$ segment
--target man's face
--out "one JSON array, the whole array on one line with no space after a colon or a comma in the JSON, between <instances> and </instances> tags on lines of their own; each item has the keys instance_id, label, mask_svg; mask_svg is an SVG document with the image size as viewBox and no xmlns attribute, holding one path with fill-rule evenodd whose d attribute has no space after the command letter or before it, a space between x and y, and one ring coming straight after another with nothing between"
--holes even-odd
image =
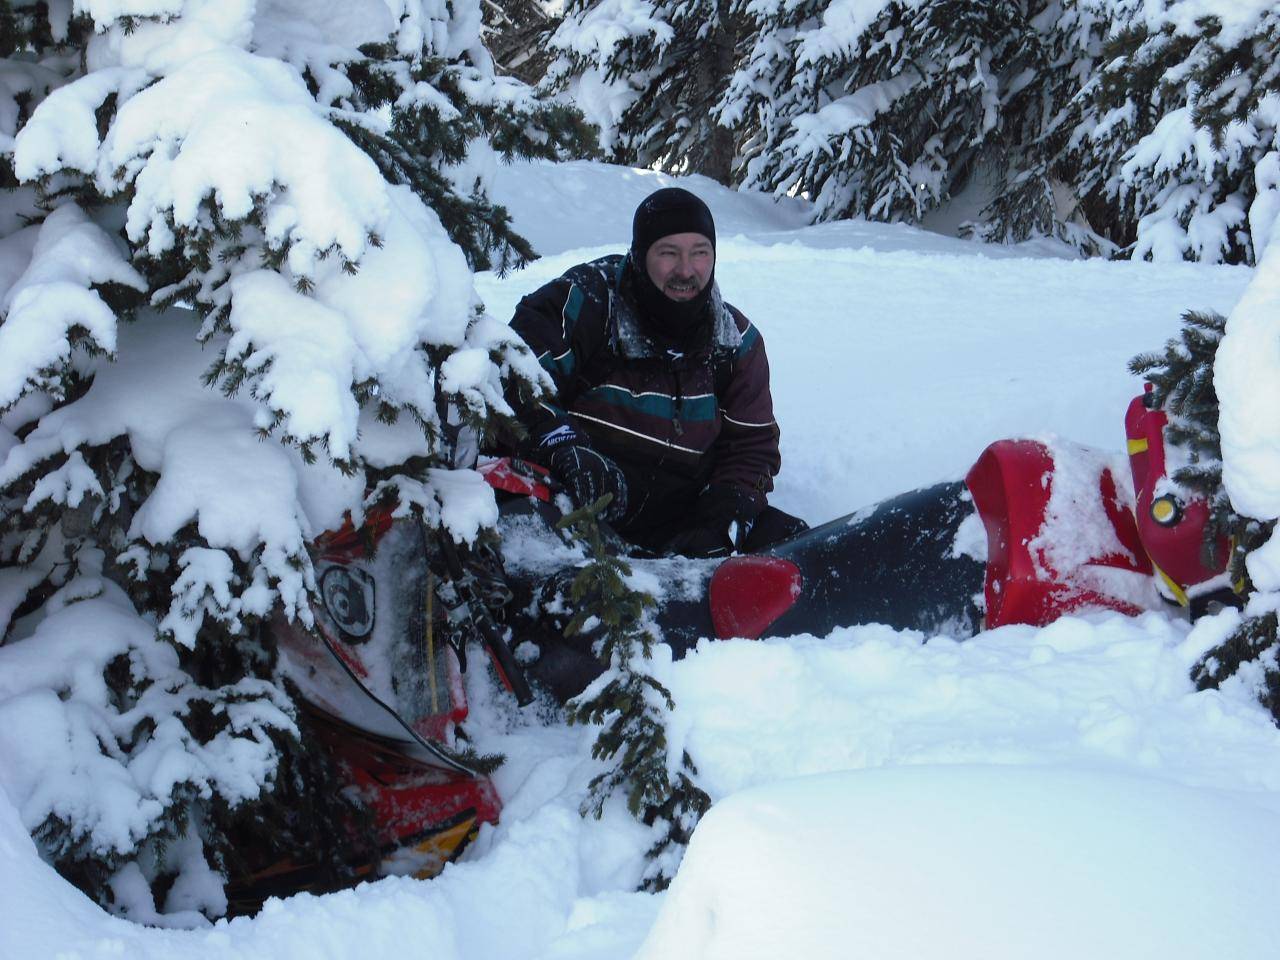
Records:
<instances>
[{"instance_id":1,"label":"man's face","mask_svg":"<svg viewBox=\"0 0 1280 960\"><path fill-rule=\"evenodd\" d=\"M715 251L709 239L702 234L689 232L664 236L652 244L647 251L645 265L649 278L664 295L675 301L686 301L694 298L707 286L715 266Z\"/></svg>"}]
</instances>

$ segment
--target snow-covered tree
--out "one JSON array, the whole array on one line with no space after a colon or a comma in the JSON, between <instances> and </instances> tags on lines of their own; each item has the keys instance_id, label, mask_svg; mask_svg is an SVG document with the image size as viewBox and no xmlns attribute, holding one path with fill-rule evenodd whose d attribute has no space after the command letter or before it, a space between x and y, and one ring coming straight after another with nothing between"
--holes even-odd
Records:
<instances>
[{"instance_id":1,"label":"snow-covered tree","mask_svg":"<svg viewBox=\"0 0 1280 960\"><path fill-rule=\"evenodd\" d=\"M492 0L483 0L485 46L491 53L499 70L535 85L545 73L551 59L550 50L546 42L560 20L552 12L553 0L506 0L502 4Z\"/></svg>"},{"instance_id":2,"label":"snow-covered tree","mask_svg":"<svg viewBox=\"0 0 1280 960\"><path fill-rule=\"evenodd\" d=\"M729 184L736 149L732 133L716 119L717 109L737 58L745 21L739 0L572 0L550 42L557 55L542 83L550 91L568 93L601 130L601 146L615 162L681 173L700 173Z\"/></svg>"},{"instance_id":3,"label":"snow-covered tree","mask_svg":"<svg viewBox=\"0 0 1280 960\"><path fill-rule=\"evenodd\" d=\"M1064 167L1071 121L1070 100L1091 69L1098 42L1098 26L1066 0L960 0L784 3L777 0L748 3L757 23L753 48L734 77L720 117L737 129L747 145L740 160L744 184L777 192L801 192L814 199L820 218L855 216L916 222L972 184L990 197L980 232L993 239L1020 240L1034 235L1057 234L1089 247L1088 231L1068 224L1077 211L1058 195L1071 172Z\"/></svg>"},{"instance_id":4,"label":"snow-covered tree","mask_svg":"<svg viewBox=\"0 0 1280 960\"><path fill-rule=\"evenodd\" d=\"M1236 2L1147 4L1126 0L1078 0L1108 20L1110 35L1103 61L1106 67L1081 91L1086 110L1080 140L1079 194L1103 193L1110 208L1108 228L1114 240L1132 247L1133 257L1241 262L1254 259L1250 222L1274 222L1273 199L1257 199L1280 180L1277 130L1280 126L1280 63L1280 13L1270 4Z\"/></svg>"},{"instance_id":5,"label":"snow-covered tree","mask_svg":"<svg viewBox=\"0 0 1280 960\"><path fill-rule=\"evenodd\" d=\"M1071 0L1032 4L1027 7L1028 25L1037 38L1036 64L1022 73L1008 79L1000 107L999 133L991 151L984 159L990 196L976 223L967 226L966 232L984 239L1001 242L1018 242L1037 236L1055 236L1088 254L1111 253L1115 247L1093 228L1091 218L1097 215L1088 195L1077 190L1078 148L1074 139L1082 121L1083 106L1078 93L1096 71L1106 24L1092 11Z\"/></svg>"},{"instance_id":6,"label":"snow-covered tree","mask_svg":"<svg viewBox=\"0 0 1280 960\"><path fill-rule=\"evenodd\" d=\"M480 1L80 0L62 4L0 0L0 641L0 778L48 859L115 911L148 922L189 924L227 911L224 881L242 869L237 852L314 857L341 881L358 811L334 786L279 675L266 621L279 616L309 627L315 586L308 541L386 501L467 542L497 515L480 478L454 473L448 408L480 431L512 416L503 389L541 380L538 366L503 324L485 315L472 286L471 267L517 262L530 251L484 194L484 172L497 155L558 156L582 130L573 113L496 74L480 39Z\"/></svg>"},{"instance_id":7,"label":"snow-covered tree","mask_svg":"<svg viewBox=\"0 0 1280 960\"><path fill-rule=\"evenodd\" d=\"M1051 233L1091 253L1119 248L1138 257L1240 261L1251 257L1250 221L1270 222L1280 163L1276 153L1276 12L1267 4L1176 2L1156 5L1128 0L806 0L750 0L750 44L718 111L742 142L737 179L750 187L811 195L824 218L854 215L915 222L975 181L988 199L973 234L1006 242Z\"/></svg>"}]
</instances>

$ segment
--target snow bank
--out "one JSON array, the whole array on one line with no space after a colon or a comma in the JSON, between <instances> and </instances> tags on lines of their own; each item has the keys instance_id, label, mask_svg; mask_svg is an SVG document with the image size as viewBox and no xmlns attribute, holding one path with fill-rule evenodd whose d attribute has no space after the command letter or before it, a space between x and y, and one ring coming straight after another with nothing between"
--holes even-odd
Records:
<instances>
[{"instance_id":1,"label":"snow bank","mask_svg":"<svg viewBox=\"0 0 1280 960\"><path fill-rule=\"evenodd\" d=\"M1163 960L1262 960L1276 955L1270 907L1280 868L1280 830L1271 807L1246 796L1189 789L1138 777L1023 767L952 766L908 768L798 779L738 794L713 808L698 829L654 929L635 960L874 957L878 960L1078 960L1082 957L1157 957Z\"/></svg>"},{"instance_id":2,"label":"snow bank","mask_svg":"<svg viewBox=\"0 0 1280 960\"><path fill-rule=\"evenodd\" d=\"M1007 628L961 643L870 626L838 631L829 638L706 644L671 669L677 727L717 805L703 823L643 956L867 955L928 957L938 944L979 944L965 956L1068 956L1054 946L1081 948L1070 956L1263 957L1265 911L1249 908L1275 886L1280 828L1267 827L1280 803L1280 734L1241 683L1232 680L1221 692L1192 693L1187 666L1220 635L1221 624L1207 620L1193 632L1153 614L1136 620L1110 615L1061 621L1048 629ZM262 915L189 932L149 930L110 918L76 894L43 864L0 794L0 850L7 868L0 887L0 955L167 958L366 956L610 960L634 954L664 898L632 893L650 838L617 804L598 822L576 814L592 773L589 731L567 730L514 707L475 673L469 681L478 749L505 751L510 759L496 779L505 803L502 825L485 829L469 856L433 882L391 878L344 893L272 902ZM1220 907L1216 952L1188 925ZM1171 952L1105 949L1140 934ZM986 931L1009 929L1005 953Z\"/></svg>"},{"instance_id":3,"label":"snow bank","mask_svg":"<svg viewBox=\"0 0 1280 960\"><path fill-rule=\"evenodd\" d=\"M1240 687L1238 698L1220 693L1192 695L1188 672L1196 657L1219 638L1208 620L1188 636L1187 627L1155 613L1132 619L1110 613L1086 619L1068 617L1042 629L1016 626L990 631L964 642L897 632L880 625L837 630L828 638L799 637L784 641L703 643L695 655L677 664L669 684L676 702L676 736L683 732L705 788L715 801L754 786L810 774L901 765L1003 763L1145 771L1188 784L1274 792L1280 789L1280 735Z\"/></svg>"},{"instance_id":4,"label":"snow bank","mask_svg":"<svg viewBox=\"0 0 1280 960\"><path fill-rule=\"evenodd\" d=\"M544 257L608 244L623 252L630 244L633 213L640 202L652 192L667 186L681 186L694 192L710 206L716 221L718 238L768 231L794 231L810 222L811 205L794 198L775 199L765 194L732 190L702 175L684 177L590 161L562 163L531 161L501 165L497 170L489 194L512 214L515 229Z\"/></svg>"},{"instance_id":5,"label":"snow bank","mask_svg":"<svg viewBox=\"0 0 1280 960\"><path fill-rule=\"evenodd\" d=\"M1193 631L1153 614L1135 620L1112 615L1062 621L1044 630L1013 626L961 643L870 626L838 631L829 638L707 644L673 667L668 680L679 705L673 734L685 742L718 806L697 835L646 956L806 955L846 956L861 943L872 956L929 956L923 946L974 939L1008 924L1012 945L1118 943L1138 929L1156 944L1177 943L1196 895L1203 910L1236 904L1214 930L1224 948L1148 956L1257 958L1263 912L1246 909L1275 885L1277 833L1265 815L1280 806L1280 733L1238 680L1216 692L1192 693L1188 665L1221 635L1221 624L1207 620ZM499 956L612 960L633 955L663 898L628 892L638 879L649 835L618 804L600 821L579 819L577 807L595 770L588 731L566 730L533 712L519 713L477 673L469 679L478 749L505 751L510 759L496 779L505 803L502 825L485 830L467 858L431 882L389 878L345 893L271 903L261 916L191 932L148 930L109 919L43 866L0 795L0 847L7 867L0 892L0 955L201 958L387 955L478 960ZM711 908L721 917L703 953L677 951L668 938L698 938ZM931 917L937 940L928 940L914 917ZM872 949L894 936L904 954ZM1096 949L1073 956L1145 955ZM1032 921L1057 916L1047 934ZM986 956L1041 956L1027 950ZM845 923L863 939L842 938Z\"/></svg>"},{"instance_id":6,"label":"snow bank","mask_svg":"<svg viewBox=\"0 0 1280 960\"><path fill-rule=\"evenodd\" d=\"M576 813L563 808L546 810L513 829L483 865L453 865L433 884L398 877L324 897L301 895L284 902L271 900L256 919L221 922L207 931L159 931L109 917L40 862L30 840L0 792L0 855L22 874L22 884L4 883L4 898L0 905L0 956L11 957L75 956L83 960L126 956L142 960L269 957L273 960L313 960L317 957L395 957L404 960L446 960L534 955L567 927L578 879L573 835L578 829Z\"/></svg>"}]
</instances>

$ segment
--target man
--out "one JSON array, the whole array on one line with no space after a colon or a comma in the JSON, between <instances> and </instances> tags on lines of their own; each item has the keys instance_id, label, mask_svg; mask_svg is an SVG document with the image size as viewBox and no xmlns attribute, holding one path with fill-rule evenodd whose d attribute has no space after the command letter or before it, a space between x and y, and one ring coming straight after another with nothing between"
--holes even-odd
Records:
<instances>
[{"instance_id":1,"label":"man","mask_svg":"<svg viewBox=\"0 0 1280 960\"><path fill-rule=\"evenodd\" d=\"M715 282L716 238L711 211L686 189L666 188L652 194L636 209L630 252L582 264L521 300L511 325L529 345L554 382L554 393L520 412L531 433L522 453L547 467L579 506L613 494L604 516L626 540L658 552L708 557L758 549L807 528L801 521L767 505L766 498L780 465L777 426L773 417L767 358L759 332L740 312L723 301Z\"/></svg>"}]
</instances>

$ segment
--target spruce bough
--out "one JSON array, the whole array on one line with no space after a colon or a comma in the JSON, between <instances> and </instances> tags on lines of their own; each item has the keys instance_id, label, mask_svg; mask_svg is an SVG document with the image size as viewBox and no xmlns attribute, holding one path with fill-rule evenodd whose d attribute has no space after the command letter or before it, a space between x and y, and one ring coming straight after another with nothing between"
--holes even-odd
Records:
<instances>
[{"instance_id":1,"label":"spruce bough","mask_svg":"<svg viewBox=\"0 0 1280 960\"><path fill-rule=\"evenodd\" d=\"M642 880L642 890L664 890L670 882L695 826L710 805L710 798L695 782L697 772L689 755L684 751L674 763L664 720L676 706L669 690L650 672L654 643L660 639L646 614L655 600L626 583L632 568L605 544L598 518L612 497L608 495L564 517L557 526L585 549L587 561L573 581L569 590L575 614L564 630L568 635L598 633L597 649L608 670L568 706L568 722L596 725L599 729L592 751L594 757L611 764L593 778L580 812L600 818L610 797L621 791L633 816L655 829L655 839L647 854L649 862Z\"/></svg>"}]
</instances>

